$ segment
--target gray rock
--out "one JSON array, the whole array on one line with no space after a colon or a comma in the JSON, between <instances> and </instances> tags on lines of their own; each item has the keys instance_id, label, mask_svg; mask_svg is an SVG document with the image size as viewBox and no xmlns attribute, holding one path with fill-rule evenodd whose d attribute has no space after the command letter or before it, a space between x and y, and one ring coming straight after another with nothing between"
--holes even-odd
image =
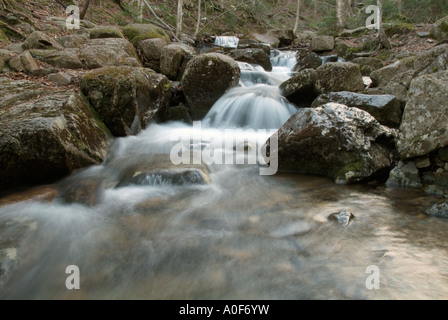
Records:
<instances>
[{"instance_id":1,"label":"gray rock","mask_svg":"<svg viewBox=\"0 0 448 320\"><path fill-rule=\"evenodd\" d=\"M338 211L340 212L330 214L328 218L330 221L334 221L345 226L348 226L355 218L354 214L350 212L345 210Z\"/></svg>"},{"instance_id":2,"label":"gray rock","mask_svg":"<svg viewBox=\"0 0 448 320\"><path fill-rule=\"evenodd\" d=\"M418 169L427 168L431 166L431 162L429 157L422 157L420 158L416 158L414 161L415 164Z\"/></svg>"},{"instance_id":3,"label":"gray rock","mask_svg":"<svg viewBox=\"0 0 448 320\"><path fill-rule=\"evenodd\" d=\"M320 67L323 63L322 59L315 53L311 53L302 59L298 61L294 69L297 73L305 69L316 69Z\"/></svg>"},{"instance_id":4,"label":"gray rock","mask_svg":"<svg viewBox=\"0 0 448 320\"><path fill-rule=\"evenodd\" d=\"M6 61L10 58L12 53L11 52L6 50L0 49L0 72L2 72L4 67L5 67Z\"/></svg>"},{"instance_id":5,"label":"gray rock","mask_svg":"<svg viewBox=\"0 0 448 320\"><path fill-rule=\"evenodd\" d=\"M370 179L391 167L394 160L394 155L389 145L393 137L393 131L379 124L372 116L365 111L333 103L329 103L314 109L301 109L282 126L278 132L278 149L270 149L269 140L267 146L270 151L271 159L278 157L278 167L280 171L314 174L331 177L339 184L348 184Z\"/></svg>"},{"instance_id":6,"label":"gray rock","mask_svg":"<svg viewBox=\"0 0 448 320\"><path fill-rule=\"evenodd\" d=\"M311 46L311 50L315 52L317 52L332 51L333 50L335 46L335 42L334 37L330 36L317 36L313 38L312 37Z\"/></svg>"},{"instance_id":7,"label":"gray rock","mask_svg":"<svg viewBox=\"0 0 448 320\"><path fill-rule=\"evenodd\" d=\"M9 59L8 63L11 68L15 71L19 72L23 72L27 74L32 75L39 70L39 68L29 51L26 51Z\"/></svg>"},{"instance_id":8,"label":"gray rock","mask_svg":"<svg viewBox=\"0 0 448 320\"><path fill-rule=\"evenodd\" d=\"M294 39L294 35L293 30L287 29L273 29L275 30L270 30L266 33L270 36L277 38L279 42L279 47L285 47L291 45Z\"/></svg>"},{"instance_id":9,"label":"gray rock","mask_svg":"<svg viewBox=\"0 0 448 320\"><path fill-rule=\"evenodd\" d=\"M272 66L269 55L262 49L237 49L230 52L230 56L235 60L252 64L256 64L261 66L267 71L272 71Z\"/></svg>"},{"instance_id":10,"label":"gray rock","mask_svg":"<svg viewBox=\"0 0 448 320\"><path fill-rule=\"evenodd\" d=\"M383 67L383 61L377 58L371 57L359 57L352 60L350 61L353 63L359 64L363 76L370 76L370 74L374 71L379 69Z\"/></svg>"},{"instance_id":11,"label":"gray rock","mask_svg":"<svg viewBox=\"0 0 448 320\"><path fill-rule=\"evenodd\" d=\"M240 39L237 49L263 49L269 56L271 48L271 47L269 44L260 42L260 41L253 39Z\"/></svg>"},{"instance_id":12,"label":"gray rock","mask_svg":"<svg viewBox=\"0 0 448 320\"><path fill-rule=\"evenodd\" d=\"M63 48L58 42L44 33L39 31L35 31L35 32L28 36L22 46L25 50L35 49L56 50L54 49L60 50Z\"/></svg>"},{"instance_id":13,"label":"gray rock","mask_svg":"<svg viewBox=\"0 0 448 320\"><path fill-rule=\"evenodd\" d=\"M446 125L448 119L448 115L446 111L448 107L448 72L444 71L433 75L427 75L414 79L411 84L408 95L408 102L404 111L403 117L397 142L397 148L401 158L404 159L425 155L431 152L448 145L448 132Z\"/></svg>"},{"instance_id":14,"label":"gray rock","mask_svg":"<svg viewBox=\"0 0 448 320\"><path fill-rule=\"evenodd\" d=\"M317 78L315 84L316 91L320 93L325 93L343 91L349 91L353 92L362 91L364 88L364 84L359 65L351 63L330 62L332 63L327 63L321 66L317 69Z\"/></svg>"},{"instance_id":15,"label":"gray rock","mask_svg":"<svg viewBox=\"0 0 448 320\"><path fill-rule=\"evenodd\" d=\"M317 107L325 104L329 102L333 102L357 108L368 112L379 122L384 125L395 128L399 127L401 120L402 113L399 101L393 95L368 95L355 93L346 91L334 92L321 95L312 103L311 107Z\"/></svg>"},{"instance_id":16,"label":"gray rock","mask_svg":"<svg viewBox=\"0 0 448 320\"><path fill-rule=\"evenodd\" d=\"M162 50L165 46L170 43L166 39L158 38L152 39L147 39L140 42L140 48L143 54L148 62L148 66L156 72L160 72L160 65Z\"/></svg>"},{"instance_id":17,"label":"gray rock","mask_svg":"<svg viewBox=\"0 0 448 320\"><path fill-rule=\"evenodd\" d=\"M0 191L22 184L43 183L56 180L79 168L101 163L106 155L110 145L110 134L101 121L91 111L85 99L73 90L48 91L36 83L25 81L11 81L6 78L0 78L0 155L0 167L9 169L0 171Z\"/></svg>"},{"instance_id":18,"label":"gray rock","mask_svg":"<svg viewBox=\"0 0 448 320\"><path fill-rule=\"evenodd\" d=\"M180 80L182 77L187 63L197 54L194 48L186 44L179 42L181 43L172 43L162 48L161 52L160 61L160 67L161 73L167 76L171 80Z\"/></svg>"},{"instance_id":19,"label":"gray rock","mask_svg":"<svg viewBox=\"0 0 448 320\"><path fill-rule=\"evenodd\" d=\"M56 83L63 86L67 86L67 85L71 84L72 80L71 76L66 73L62 72L58 72L60 73L55 73L48 75L48 80Z\"/></svg>"},{"instance_id":20,"label":"gray rock","mask_svg":"<svg viewBox=\"0 0 448 320\"><path fill-rule=\"evenodd\" d=\"M389 178L386 183L386 186L391 187L417 188L421 188L422 186L421 179L419 173L419 171L416 166L414 162L406 162L400 161L398 165L390 173Z\"/></svg>"},{"instance_id":21,"label":"gray rock","mask_svg":"<svg viewBox=\"0 0 448 320\"><path fill-rule=\"evenodd\" d=\"M183 77L181 82L184 89L184 93L187 101L190 107L191 114L193 120L200 120L205 116L216 101L229 89L238 85L241 73L238 64L231 58L222 54L212 53L198 55L188 63Z\"/></svg>"},{"instance_id":22,"label":"gray rock","mask_svg":"<svg viewBox=\"0 0 448 320\"><path fill-rule=\"evenodd\" d=\"M447 218L448 218L448 201L446 201L439 203L434 205L434 206L427 210L427 214L434 217Z\"/></svg>"},{"instance_id":23,"label":"gray rock","mask_svg":"<svg viewBox=\"0 0 448 320\"><path fill-rule=\"evenodd\" d=\"M280 89L284 97L285 97L291 102L300 107L310 107L313 101L317 95L314 87L314 83L316 79L316 71L313 69L306 69L301 71L285 82L281 84Z\"/></svg>"},{"instance_id":24,"label":"gray rock","mask_svg":"<svg viewBox=\"0 0 448 320\"><path fill-rule=\"evenodd\" d=\"M165 76L156 73L151 69L127 67L123 66L119 67L108 67L95 70L84 76L81 80L81 90L88 99L103 120L114 136L120 136L133 135L139 133L141 129L146 127L151 120L156 117L158 112L163 112L169 105L169 101L171 93L169 80Z\"/></svg>"},{"instance_id":25,"label":"gray rock","mask_svg":"<svg viewBox=\"0 0 448 320\"><path fill-rule=\"evenodd\" d=\"M444 193L440 188L435 185L430 185L425 188L425 193L431 195L440 196L441 198L444 194Z\"/></svg>"},{"instance_id":26,"label":"gray rock","mask_svg":"<svg viewBox=\"0 0 448 320\"><path fill-rule=\"evenodd\" d=\"M432 27L430 31L430 35L437 40L443 40L448 39L448 16L445 17L435 22Z\"/></svg>"},{"instance_id":27,"label":"gray rock","mask_svg":"<svg viewBox=\"0 0 448 320\"><path fill-rule=\"evenodd\" d=\"M59 44L65 48L79 48L86 43L87 43L88 39L87 35L81 34L72 34L74 35L69 35L57 38L56 40Z\"/></svg>"}]
</instances>

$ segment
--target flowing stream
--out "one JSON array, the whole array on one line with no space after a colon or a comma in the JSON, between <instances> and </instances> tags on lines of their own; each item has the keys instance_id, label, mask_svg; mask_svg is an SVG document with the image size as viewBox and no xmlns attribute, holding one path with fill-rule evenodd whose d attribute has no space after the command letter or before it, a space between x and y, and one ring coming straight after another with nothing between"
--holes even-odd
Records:
<instances>
[{"instance_id":1,"label":"flowing stream","mask_svg":"<svg viewBox=\"0 0 448 320\"><path fill-rule=\"evenodd\" d=\"M287 79L295 62L294 53L277 53L272 56L274 70L268 73L258 66L242 64L241 86L231 90L218 101L198 128L176 123L151 125L139 135L118 139L104 164L77 172L56 186L80 185L92 179L101 180L102 200L95 206L67 203L58 198L50 202L31 200L0 206L0 252L13 262L7 271L7 280L0 289L0 299L331 299L448 299L448 221L426 216L423 212L436 200L420 192L367 185L338 186L326 178L291 174L259 175L259 165L211 165L211 183L207 185L190 185L176 186L159 180L144 186L135 185L111 188L124 167L154 153L169 153L175 141L171 141L170 136L200 135L206 143L221 135L226 128L254 129L248 136L248 144L266 140L270 134L260 129L277 129L297 110L279 94L278 84ZM66 266L75 265L80 268L81 290L66 290ZM350 225L344 226L327 219L329 215L340 210L348 210L357 216ZM380 273L380 288L371 290L366 288L367 266L378 266ZM233 148L224 147L226 153L234 153Z\"/></svg>"}]
</instances>

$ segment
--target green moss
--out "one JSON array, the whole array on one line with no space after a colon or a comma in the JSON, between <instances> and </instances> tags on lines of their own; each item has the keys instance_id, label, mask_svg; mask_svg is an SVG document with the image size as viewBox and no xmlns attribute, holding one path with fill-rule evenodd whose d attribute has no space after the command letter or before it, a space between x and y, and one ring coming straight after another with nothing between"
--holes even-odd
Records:
<instances>
[{"instance_id":1,"label":"green moss","mask_svg":"<svg viewBox=\"0 0 448 320\"><path fill-rule=\"evenodd\" d=\"M124 38L124 36L122 33L118 28L114 27L100 27L102 28L97 28L90 31L90 39L107 38Z\"/></svg>"},{"instance_id":2,"label":"green moss","mask_svg":"<svg viewBox=\"0 0 448 320\"><path fill-rule=\"evenodd\" d=\"M441 31L445 33L448 33L448 23L446 21L442 21L439 28L440 28Z\"/></svg>"},{"instance_id":3,"label":"green moss","mask_svg":"<svg viewBox=\"0 0 448 320\"><path fill-rule=\"evenodd\" d=\"M439 67L438 69L438 67L434 67L432 71L434 73L438 72Z\"/></svg>"},{"instance_id":4,"label":"green moss","mask_svg":"<svg viewBox=\"0 0 448 320\"><path fill-rule=\"evenodd\" d=\"M150 24L134 24L123 27L123 31L127 38L136 46L140 41L148 39L159 38L165 39L168 41L170 40L168 35L166 34L164 30L154 25Z\"/></svg>"}]
</instances>

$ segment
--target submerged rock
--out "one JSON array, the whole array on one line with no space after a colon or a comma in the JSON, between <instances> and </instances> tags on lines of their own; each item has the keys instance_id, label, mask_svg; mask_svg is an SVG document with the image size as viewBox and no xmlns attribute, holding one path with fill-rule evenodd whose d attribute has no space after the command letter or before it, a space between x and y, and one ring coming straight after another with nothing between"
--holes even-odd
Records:
<instances>
[{"instance_id":1,"label":"submerged rock","mask_svg":"<svg viewBox=\"0 0 448 320\"><path fill-rule=\"evenodd\" d=\"M133 135L139 133L156 115L159 111L162 112L169 106L169 101L171 93L169 80L164 75L158 74L150 69L126 67L108 67L95 70L84 76L81 80L81 89L112 133L116 136L120 136Z\"/></svg>"},{"instance_id":2,"label":"submerged rock","mask_svg":"<svg viewBox=\"0 0 448 320\"><path fill-rule=\"evenodd\" d=\"M391 167L394 160L394 153L390 145L394 138L392 130L379 124L372 116L365 111L333 103L329 103L314 109L301 109L278 130L278 149L271 149L268 141L268 147L271 159L278 157L278 167L280 171L314 174L331 177L339 184L348 184L370 179L383 174Z\"/></svg>"},{"instance_id":3,"label":"submerged rock","mask_svg":"<svg viewBox=\"0 0 448 320\"><path fill-rule=\"evenodd\" d=\"M431 152L448 145L448 132L447 128L448 114L446 111L448 107L448 71L422 76L413 80L409 89L408 100L404 112L399 135L397 142L397 147L400 157L404 159L425 155Z\"/></svg>"},{"instance_id":4,"label":"submerged rock","mask_svg":"<svg viewBox=\"0 0 448 320\"><path fill-rule=\"evenodd\" d=\"M272 66L269 55L262 49L237 49L231 51L230 56L235 60L252 64L256 64L262 66L267 72L272 71Z\"/></svg>"},{"instance_id":5,"label":"submerged rock","mask_svg":"<svg viewBox=\"0 0 448 320\"><path fill-rule=\"evenodd\" d=\"M419 173L419 171L416 166L414 162L406 162L400 161L398 165L390 173L389 178L386 183L386 186L391 187L419 188L423 187L422 186L421 179Z\"/></svg>"},{"instance_id":6,"label":"submerged rock","mask_svg":"<svg viewBox=\"0 0 448 320\"><path fill-rule=\"evenodd\" d=\"M27 81L11 81L6 78L0 78L0 167L8 169L0 170L0 190L4 190L20 184L44 183L56 180L79 168L101 163L106 155L110 145L110 133L104 125L90 109L86 100L73 90L65 90L49 92L38 84Z\"/></svg>"},{"instance_id":7,"label":"submerged rock","mask_svg":"<svg viewBox=\"0 0 448 320\"><path fill-rule=\"evenodd\" d=\"M174 185L197 184L207 184L211 183L210 172L207 165L203 164L182 164L176 165L172 163L169 155L151 155L138 163L130 166L124 170L125 172L117 187L123 187L131 185L159 185L167 184Z\"/></svg>"},{"instance_id":8,"label":"submerged rock","mask_svg":"<svg viewBox=\"0 0 448 320\"><path fill-rule=\"evenodd\" d=\"M432 207L426 211L428 215L436 217L444 218L448 218L448 200L444 201L444 202L436 204Z\"/></svg>"},{"instance_id":9,"label":"submerged rock","mask_svg":"<svg viewBox=\"0 0 448 320\"><path fill-rule=\"evenodd\" d=\"M330 221L334 221L345 226L348 226L355 218L354 214L345 210L342 210L336 213L333 213L328 216L328 218Z\"/></svg>"},{"instance_id":10,"label":"submerged rock","mask_svg":"<svg viewBox=\"0 0 448 320\"><path fill-rule=\"evenodd\" d=\"M240 69L236 61L229 57L221 54L213 53L198 55L188 63L183 77L181 82L184 89L184 93L190 109L193 120L200 120L205 116L216 101L229 89L237 86L240 78Z\"/></svg>"},{"instance_id":11,"label":"submerged rock","mask_svg":"<svg viewBox=\"0 0 448 320\"><path fill-rule=\"evenodd\" d=\"M312 103L312 107L316 107L329 102L337 103L360 109L366 111L382 124L394 128L398 128L401 122L402 111L401 108L400 103L393 95L368 95L355 93L346 91L334 92L321 95Z\"/></svg>"}]
</instances>

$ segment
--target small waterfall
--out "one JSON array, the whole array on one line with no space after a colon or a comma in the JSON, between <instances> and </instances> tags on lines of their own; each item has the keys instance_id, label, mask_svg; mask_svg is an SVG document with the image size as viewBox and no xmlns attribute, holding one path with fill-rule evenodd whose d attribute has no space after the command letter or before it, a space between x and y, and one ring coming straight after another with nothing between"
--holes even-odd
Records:
<instances>
[{"instance_id":1,"label":"small waterfall","mask_svg":"<svg viewBox=\"0 0 448 320\"><path fill-rule=\"evenodd\" d=\"M295 107L283 98L278 87L266 85L255 85L251 87L245 87L235 88L230 91L215 103L213 107L204 119L204 127L215 128L237 128L264 129L279 129L296 111Z\"/></svg>"},{"instance_id":2,"label":"small waterfall","mask_svg":"<svg viewBox=\"0 0 448 320\"><path fill-rule=\"evenodd\" d=\"M216 102L203 121L204 128L232 128L269 129L278 129L298 110L283 97L280 92L279 85L291 77L292 69L296 63L295 52L278 52L271 54L271 61L273 65L273 72L266 72L261 66L240 62L238 63L241 70L240 87L231 89Z\"/></svg>"},{"instance_id":3,"label":"small waterfall","mask_svg":"<svg viewBox=\"0 0 448 320\"><path fill-rule=\"evenodd\" d=\"M220 47L233 48L237 48L238 46L239 40L240 39L234 36L217 36L215 40L215 45Z\"/></svg>"}]
</instances>

